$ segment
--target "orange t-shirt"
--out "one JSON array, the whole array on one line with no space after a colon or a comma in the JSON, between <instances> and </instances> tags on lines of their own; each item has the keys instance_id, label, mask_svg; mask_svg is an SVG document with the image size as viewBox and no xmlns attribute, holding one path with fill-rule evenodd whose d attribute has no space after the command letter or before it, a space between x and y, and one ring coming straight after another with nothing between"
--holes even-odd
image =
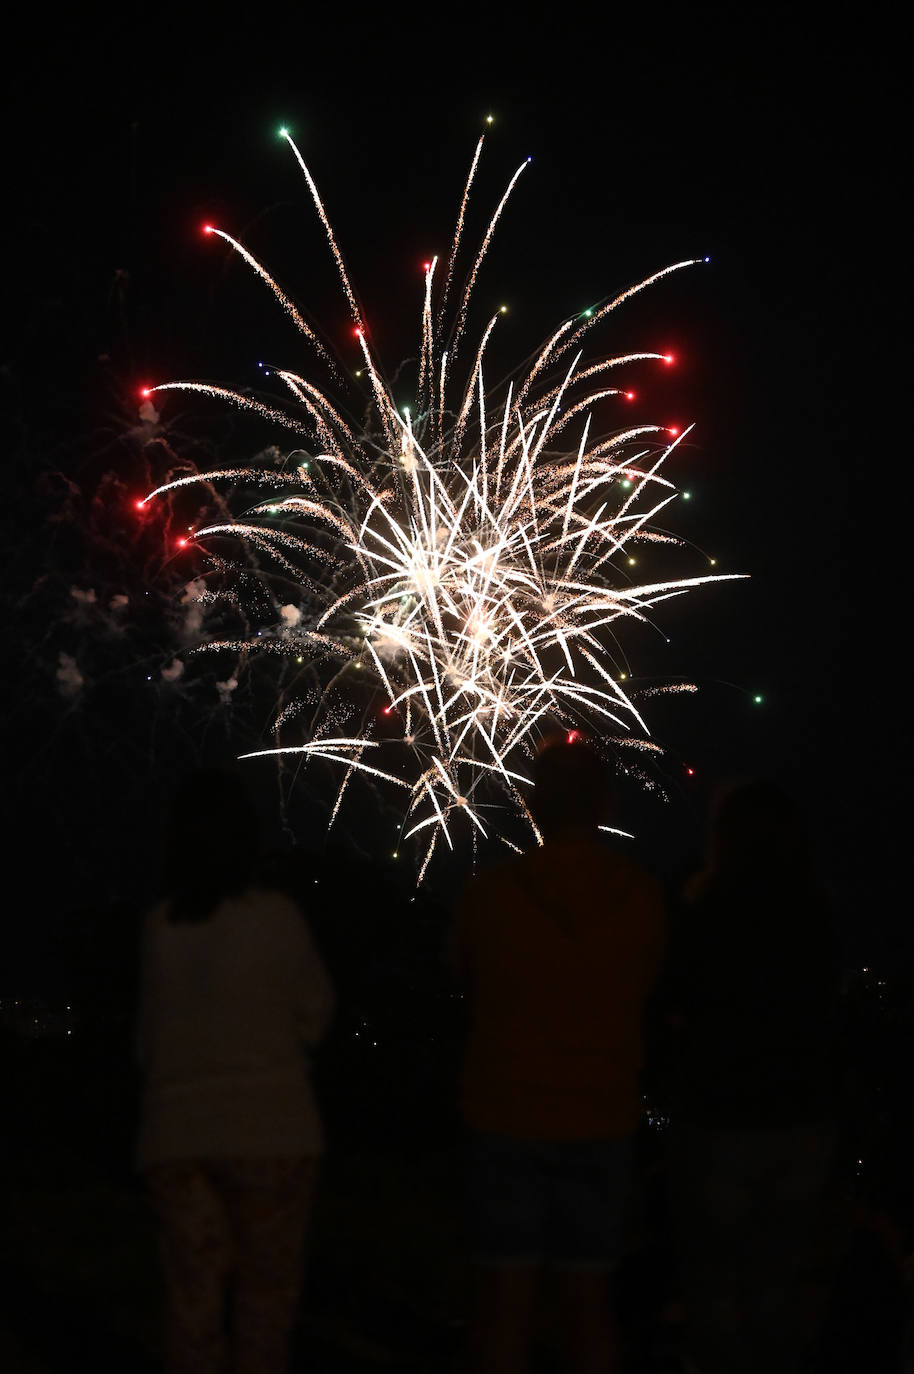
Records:
<instances>
[{"instance_id":1,"label":"orange t-shirt","mask_svg":"<svg viewBox=\"0 0 914 1374\"><path fill-rule=\"evenodd\" d=\"M462 1105L466 1122L474 1129L543 1140L612 1138L634 1131L638 1120L644 1006L659 969L666 937L661 885L630 861L585 835L549 843L471 881L464 894L455 934L455 959L470 988L471 1022L462 1080Z\"/></svg>"}]
</instances>

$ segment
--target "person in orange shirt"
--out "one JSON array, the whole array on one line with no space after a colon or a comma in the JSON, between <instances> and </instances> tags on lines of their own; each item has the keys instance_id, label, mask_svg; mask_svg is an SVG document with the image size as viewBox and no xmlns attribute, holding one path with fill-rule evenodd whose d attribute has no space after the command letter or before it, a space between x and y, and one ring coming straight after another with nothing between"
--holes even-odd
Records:
<instances>
[{"instance_id":1,"label":"person in orange shirt","mask_svg":"<svg viewBox=\"0 0 914 1374\"><path fill-rule=\"evenodd\" d=\"M478 1301L469 1344L472 1374L520 1374L530 1366L534 1310L541 1271L553 1271L567 1351L563 1368L582 1374L608 1374L617 1367L610 1281L619 1257L621 1222L630 1179L632 1139L639 1118L643 1015L663 957L666 932L661 885L623 854L604 844L598 830L613 816L614 798L604 764L589 743L549 743L536 758L532 811L545 840L542 846L472 879L461 899L453 953L470 998L470 1026L462 1074L461 1107L469 1133L469 1210L472 1252L478 1275Z\"/></svg>"}]
</instances>

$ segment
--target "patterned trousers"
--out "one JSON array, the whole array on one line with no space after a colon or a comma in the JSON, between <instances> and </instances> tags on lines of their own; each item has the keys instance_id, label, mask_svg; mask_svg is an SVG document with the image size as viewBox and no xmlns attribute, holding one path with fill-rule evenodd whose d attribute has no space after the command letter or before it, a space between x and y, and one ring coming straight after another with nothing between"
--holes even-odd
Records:
<instances>
[{"instance_id":1,"label":"patterned trousers","mask_svg":"<svg viewBox=\"0 0 914 1374\"><path fill-rule=\"evenodd\" d=\"M317 1167L317 1157L297 1159L239 1159L165 1162L148 1167L144 1177L158 1217L166 1296L165 1367L167 1374L285 1374L289 1367L290 1342L303 1280L305 1241Z\"/></svg>"}]
</instances>

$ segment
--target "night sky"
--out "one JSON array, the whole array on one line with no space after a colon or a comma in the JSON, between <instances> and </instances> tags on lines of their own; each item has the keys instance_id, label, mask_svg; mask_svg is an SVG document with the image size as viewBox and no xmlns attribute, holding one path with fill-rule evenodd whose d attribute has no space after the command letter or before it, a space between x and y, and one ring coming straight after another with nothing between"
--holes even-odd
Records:
<instances>
[{"instance_id":1,"label":"night sky","mask_svg":"<svg viewBox=\"0 0 914 1374\"><path fill-rule=\"evenodd\" d=\"M718 779L766 770L784 780L808 806L824 867L844 916L851 960L890 963L912 952L902 902L888 904L900 827L893 824L902 744L884 697L902 652L884 620L893 553L876 547L891 516L897 454L876 450L868 419L887 405L878 384L890 252L881 235L890 196L891 35L840 24L807 30L801 11L747 14L720 27L692 9L667 29L661 12L562 26L559 8L542 15L448 8L449 29L376 7L370 19L247 12L239 25L138 5L109 18L20 19L8 53L6 138L7 323L0 366L8 440L4 539L14 558L4 592L10 611L4 712L11 889L29 921L10 926L8 976L40 983L50 937L74 907L140 897L155 865L157 801L193 751L186 726L145 684L163 665L151 632L127 629L91 651L85 690L70 700L56 690L59 653L87 643L68 588L138 588L155 558L125 514L141 470L127 462L140 385L183 377L257 387L260 360L302 368L307 355L270 294L199 227L209 218L253 249L353 367L359 365L338 280L302 177L275 130L287 123L315 176L389 374L415 348L427 256L446 251L469 162L486 114L495 115L476 186L468 235L474 242L518 162L533 157L508 206L477 286L477 319L505 300L511 306L500 344L510 363L526 357L561 320L674 260L707 254L712 259L627 304L594 343L594 350L671 349L677 367L632 374L638 419L696 425L675 474L693 498L675 511L675 530L750 580L692 593L663 618L672 639L657 669L698 681L702 694L659 706L651 721L668 752L669 805L644 817L643 842L657 868L670 869L695 851L709 794ZM241 428L169 400L162 408L175 430L238 446ZM222 719L206 734L209 759L239 752ZM149 574L157 596L175 572Z\"/></svg>"}]
</instances>

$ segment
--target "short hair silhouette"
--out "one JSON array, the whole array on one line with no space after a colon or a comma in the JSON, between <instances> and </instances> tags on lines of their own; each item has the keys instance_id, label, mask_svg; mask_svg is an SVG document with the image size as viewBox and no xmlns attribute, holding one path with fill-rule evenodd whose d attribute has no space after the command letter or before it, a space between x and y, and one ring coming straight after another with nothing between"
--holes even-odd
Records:
<instances>
[{"instance_id":1,"label":"short hair silhouette","mask_svg":"<svg viewBox=\"0 0 914 1374\"><path fill-rule=\"evenodd\" d=\"M537 755L534 764L534 792L530 808L538 825L546 836L565 826L580 827L595 827L608 818L614 799L614 792L606 766L594 748L586 740L569 740L564 738L546 742Z\"/></svg>"},{"instance_id":2,"label":"short hair silhouette","mask_svg":"<svg viewBox=\"0 0 914 1374\"><path fill-rule=\"evenodd\" d=\"M167 812L164 839L164 874L170 903L169 918L175 921L198 921L207 919L225 897L239 894L252 884L260 853L260 823L256 807L241 777L225 768L201 768L188 775L176 790Z\"/></svg>"},{"instance_id":3,"label":"short hair silhouette","mask_svg":"<svg viewBox=\"0 0 914 1374\"><path fill-rule=\"evenodd\" d=\"M721 877L746 879L761 877L795 880L808 876L811 864L810 843L806 820L797 802L783 787L771 780L760 778L734 784L721 791L713 805L711 819L711 864L713 871Z\"/></svg>"}]
</instances>

